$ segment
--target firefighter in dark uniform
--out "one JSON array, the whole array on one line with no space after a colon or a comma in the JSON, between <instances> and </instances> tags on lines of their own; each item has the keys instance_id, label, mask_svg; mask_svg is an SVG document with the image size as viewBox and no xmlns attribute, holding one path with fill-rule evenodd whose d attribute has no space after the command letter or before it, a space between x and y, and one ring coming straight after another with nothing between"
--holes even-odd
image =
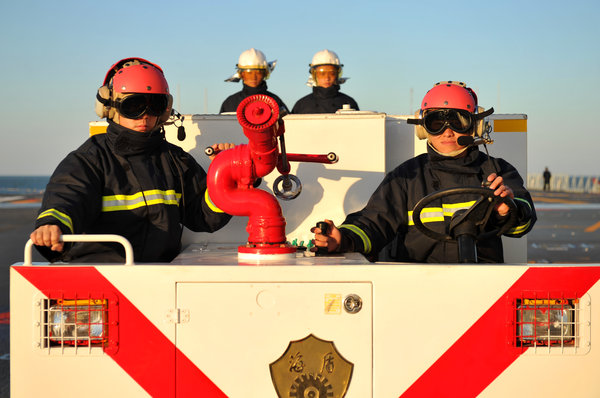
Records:
<instances>
[{"instance_id":1,"label":"firefighter in dark uniform","mask_svg":"<svg viewBox=\"0 0 600 398\"><path fill-rule=\"evenodd\" d=\"M511 237L520 237L530 231L537 219L531 197L525 188L521 177L514 167L500 158L489 158L474 145L462 145L457 142L459 137L472 135L476 137L482 134L485 125L483 118L492 113L493 109L486 111L478 107L476 94L462 83L454 82L439 83L426 93L416 119L409 120L417 126L417 137L427 140L427 152L405 162L386 175L363 209L348 216L338 228L328 219L329 229L324 235L320 228L313 227L315 246L326 247L329 252L361 252L372 260L377 260L383 248L397 238L396 252L384 257L397 261L443 263L458 262L458 246L455 240L444 241L433 239L417 229L412 218L412 210L420 199L432 193L451 188L480 186L487 181L494 195L512 198L516 204L517 214L516 222L504 235ZM424 226L442 232L446 231L453 213L461 209L468 209L475 202L473 197L465 194L441 198L422 211L420 219ZM503 262L503 251L500 236L494 236L477 242L477 262ZM499 226L507 220L509 209L506 203L499 203L494 209L489 223Z\"/></svg>"},{"instance_id":2,"label":"firefighter in dark uniform","mask_svg":"<svg viewBox=\"0 0 600 398\"><path fill-rule=\"evenodd\" d=\"M62 234L117 234L126 237L133 246L135 260L142 262L169 262L181 251L181 233L184 226L194 231L213 232L224 226L232 218L212 204L207 188L205 171L190 155L179 147L166 141L163 126L172 115L172 101L167 82L160 67L141 58L128 58L118 62L110 69L97 93L96 113L109 121L106 133L92 136L58 165L47 186L31 239L41 253L51 261L78 262L123 262L124 250L116 243L86 243L64 244L61 239ZM220 149L228 149L232 144L215 144Z\"/></svg>"},{"instance_id":3,"label":"firefighter in dark uniform","mask_svg":"<svg viewBox=\"0 0 600 398\"><path fill-rule=\"evenodd\" d=\"M333 113L347 105L352 109L359 110L358 105L354 99L340 91L340 84L342 84L349 78L342 78L342 72L343 64L341 64L339 58L335 52L325 49L315 54L309 67L310 76L307 85L312 87L312 93L298 100L292 109L292 113L301 114Z\"/></svg>"},{"instance_id":4,"label":"firefighter in dark uniform","mask_svg":"<svg viewBox=\"0 0 600 398\"><path fill-rule=\"evenodd\" d=\"M276 95L268 91L266 81L275 67L276 61L267 62L265 55L262 51L252 48L243 52L240 56L236 65L237 70L235 74L224 81L229 82L236 82L243 81L243 86L242 90L228 97L222 104L219 113L232 112L236 112L238 105L247 97L258 94L264 94L272 97L285 112L289 112L283 101Z\"/></svg>"}]
</instances>

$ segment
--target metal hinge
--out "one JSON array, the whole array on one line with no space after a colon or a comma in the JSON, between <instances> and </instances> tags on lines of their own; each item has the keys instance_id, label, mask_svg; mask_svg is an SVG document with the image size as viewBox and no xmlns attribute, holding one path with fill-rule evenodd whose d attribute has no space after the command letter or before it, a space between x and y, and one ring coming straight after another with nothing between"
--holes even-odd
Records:
<instances>
[{"instance_id":1,"label":"metal hinge","mask_svg":"<svg viewBox=\"0 0 600 398\"><path fill-rule=\"evenodd\" d=\"M189 309L182 309L176 308L178 309L170 309L167 314L167 320L168 322L177 324L188 323L190 319L190 313Z\"/></svg>"}]
</instances>

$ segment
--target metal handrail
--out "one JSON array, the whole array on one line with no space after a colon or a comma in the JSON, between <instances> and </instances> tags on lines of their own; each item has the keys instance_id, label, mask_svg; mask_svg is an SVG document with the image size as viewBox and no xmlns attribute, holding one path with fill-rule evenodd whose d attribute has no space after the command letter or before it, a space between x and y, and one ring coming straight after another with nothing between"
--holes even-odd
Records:
<instances>
[{"instance_id":1,"label":"metal handrail","mask_svg":"<svg viewBox=\"0 0 600 398\"><path fill-rule=\"evenodd\" d=\"M60 240L64 242L113 242L120 243L125 249L125 265L134 265L134 257L132 245L125 237L114 234L68 234L62 236ZM32 249L33 243L30 238L25 245L24 254L24 261L23 265L28 266L32 266Z\"/></svg>"}]
</instances>

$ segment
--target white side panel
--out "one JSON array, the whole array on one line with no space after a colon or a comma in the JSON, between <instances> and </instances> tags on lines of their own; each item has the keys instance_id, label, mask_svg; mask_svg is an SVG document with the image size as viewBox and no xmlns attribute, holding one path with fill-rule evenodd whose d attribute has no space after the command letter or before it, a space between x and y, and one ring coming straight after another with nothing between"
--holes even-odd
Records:
<instances>
[{"instance_id":1,"label":"white side panel","mask_svg":"<svg viewBox=\"0 0 600 398\"><path fill-rule=\"evenodd\" d=\"M351 386L346 398L362 398L370 396L372 389L372 304L370 283L290 282L270 283L242 282L238 283L177 283L178 307L189 310L190 321L177 326L177 345L196 365L230 397L277 397L271 378L269 366L283 355L290 341L302 339L312 334L322 339L334 342L336 348L343 357L354 364ZM364 306L358 314L348 314L343 309L338 313L328 313L325 298L329 294L337 294L344 298L349 294L358 294L363 300Z\"/></svg>"},{"instance_id":2,"label":"white side panel","mask_svg":"<svg viewBox=\"0 0 600 398\"><path fill-rule=\"evenodd\" d=\"M341 355L356 366L347 397L398 397L426 371L497 302L511 314L513 303L500 298L532 267L503 265L472 266L460 265L368 264L356 253L338 257L299 257L282 265L238 266L236 251L209 247L199 252L186 252L180 258L183 264L204 264L200 266L188 265L104 266L96 268L155 325L213 382L230 397L275 397L268 365L281 357L290 342L311 334L334 343ZM35 304L40 293L12 268L11 274L11 387L14 396L71 396L74 388L87 391L86 396L144 396L145 392L106 355L82 356L48 355L37 348ZM566 354L542 355L527 351L506 368L498 367L499 376L482 392L485 397L527 396L596 396L600 388L596 375L600 365L600 353L594 345L599 338L600 311L594 311L600 291L599 282L584 295L581 304L589 314L590 347L575 355ZM357 314L327 313L325 294L339 294L342 298L351 293L357 294L363 299L363 309ZM170 323L165 311L174 307L186 314L177 325ZM507 345L513 325L501 322L506 327ZM476 344L486 344L480 333ZM524 291L535 288L523 284ZM587 328L586 317L580 323ZM33 374L37 383L30 383Z\"/></svg>"},{"instance_id":3,"label":"white side panel","mask_svg":"<svg viewBox=\"0 0 600 398\"><path fill-rule=\"evenodd\" d=\"M481 397L507 397L512 396L535 397L564 397L595 398L600 397L600 381L598 377L600 358L600 351L597 346L599 335L593 331L591 341L584 342L585 347L581 347L582 352L588 352L583 355L575 355L569 352L564 355L547 355L543 347L536 353L531 348L521 356L482 392ZM589 313L592 330L597 329L600 322L600 282L597 282L588 292L581 301L584 311Z\"/></svg>"},{"instance_id":4,"label":"white side panel","mask_svg":"<svg viewBox=\"0 0 600 398\"><path fill-rule=\"evenodd\" d=\"M10 364L11 370L10 379L11 397L16 398L47 397L75 397L79 396L103 398L115 396L115 386L118 386L119 396L134 397L148 397L147 393L114 361L104 353L74 356L69 346L62 355L54 353L50 354L39 347L40 336L36 333L39 329L39 307L35 304L44 297L41 293L15 270L11 268L10 311L11 320L10 339Z\"/></svg>"},{"instance_id":5,"label":"white side panel","mask_svg":"<svg viewBox=\"0 0 600 398\"><path fill-rule=\"evenodd\" d=\"M472 326L525 271L527 267L445 266L406 265L397 273L390 274L385 268L377 267L377 276L374 280L374 329L375 385L373 397L398 397L419 377L460 337ZM384 382L393 379L394 383Z\"/></svg>"}]
</instances>

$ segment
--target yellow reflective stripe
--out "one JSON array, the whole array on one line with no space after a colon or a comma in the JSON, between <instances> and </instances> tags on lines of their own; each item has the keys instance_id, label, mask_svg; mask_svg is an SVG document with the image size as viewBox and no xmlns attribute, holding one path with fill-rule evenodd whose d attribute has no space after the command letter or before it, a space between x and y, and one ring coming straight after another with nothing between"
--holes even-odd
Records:
<instances>
[{"instance_id":1,"label":"yellow reflective stripe","mask_svg":"<svg viewBox=\"0 0 600 398\"><path fill-rule=\"evenodd\" d=\"M442 204L442 207L437 207L423 208L421 212L421 223L434 222L443 222L445 217L451 217L456 211L469 208L475 203L474 199L473 201L450 204ZM413 211L408 211L408 225L414 225L413 215Z\"/></svg>"},{"instance_id":2,"label":"yellow reflective stripe","mask_svg":"<svg viewBox=\"0 0 600 398\"><path fill-rule=\"evenodd\" d=\"M127 210L131 210L148 205L148 206L157 204L174 205L178 206L181 194L173 190L161 191L163 190L149 190L129 195L118 195L104 196L102 199L102 211L106 212Z\"/></svg>"},{"instance_id":3,"label":"yellow reflective stripe","mask_svg":"<svg viewBox=\"0 0 600 398\"><path fill-rule=\"evenodd\" d=\"M531 210L531 204L526 200L522 198L515 197L514 200L517 201L521 202L526 204L529 209Z\"/></svg>"},{"instance_id":4,"label":"yellow reflective stripe","mask_svg":"<svg viewBox=\"0 0 600 398\"><path fill-rule=\"evenodd\" d=\"M215 205L214 204L211 199L208 193L208 188L207 190L206 188L204 197L207 204L212 211L218 213L225 213Z\"/></svg>"},{"instance_id":5,"label":"yellow reflective stripe","mask_svg":"<svg viewBox=\"0 0 600 398\"><path fill-rule=\"evenodd\" d=\"M473 201L450 204L442 204L444 216L448 216L449 217L453 216L455 212L459 210L468 209L475 204L476 200L471 200Z\"/></svg>"},{"instance_id":6,"label":"yellow reflective stripe","mask_svg":"<svg viewBox=\"0 0 600 398\"><path fill-rule=\"evenodd\" d=\"M46 217L53 217L55 218L69 229L72 233L74 232L72 220L71 220L70 216L55 209L48 209L40 214L36 219L40 219Z\"/></svg>"},{"instance_id":7,"label":"yellow reflective stripe","mask_svg":"<svg viewBox=\"0 0 600 398\"><path fill-rule=\"evenodd\" d=\"M508 230L505 234L508 235L516 235L522 233L528 229L532 221L529 221L525 224L520 225Z\"/></svg>"},{"instance_id":8,"label":"yellow reflective stripe","mask_svg":"<svg viewBox=\"0 0 600 398\"><path fill-rule=\"evenodd\" d=\"M349 230L357 235L362 241L364 249L364 253L366 254L370 253L371 249L372 249L371 244L371 242L368 236L363 230L356 226L351 224L343 224L338 227L340 229L344 228Z\"/></svg>"},{"instance_id":9,"label":"yellow reflective stripe","mask_svg":"<svg viewBox=\"0 0 600 398\"><path fill-rule=\"evenodd\" d=\"M530 219L527 223L519 225L513 228L506 232L506 235L516 235L524 232L528 229L531 224L531 220ZM514 200L517 201L521 202L526 204L529 209L531 210L531 205L527 200L520 198L515 197Z\"/></svg>"},{"instance_id":10,"label":"yellow reflective stripe","mask_svg":"<svg viewBox=\"0 0 600 398\"><path fill-rule=\"evenodd\" d=\"M444 217L443 212L441 207L433 207L429 208L423 208L421 211L421 223L429 222L444 221ZM408 211L408 225L414 225L413 216L413 211Z\"/></svg>"}]
</instances>

